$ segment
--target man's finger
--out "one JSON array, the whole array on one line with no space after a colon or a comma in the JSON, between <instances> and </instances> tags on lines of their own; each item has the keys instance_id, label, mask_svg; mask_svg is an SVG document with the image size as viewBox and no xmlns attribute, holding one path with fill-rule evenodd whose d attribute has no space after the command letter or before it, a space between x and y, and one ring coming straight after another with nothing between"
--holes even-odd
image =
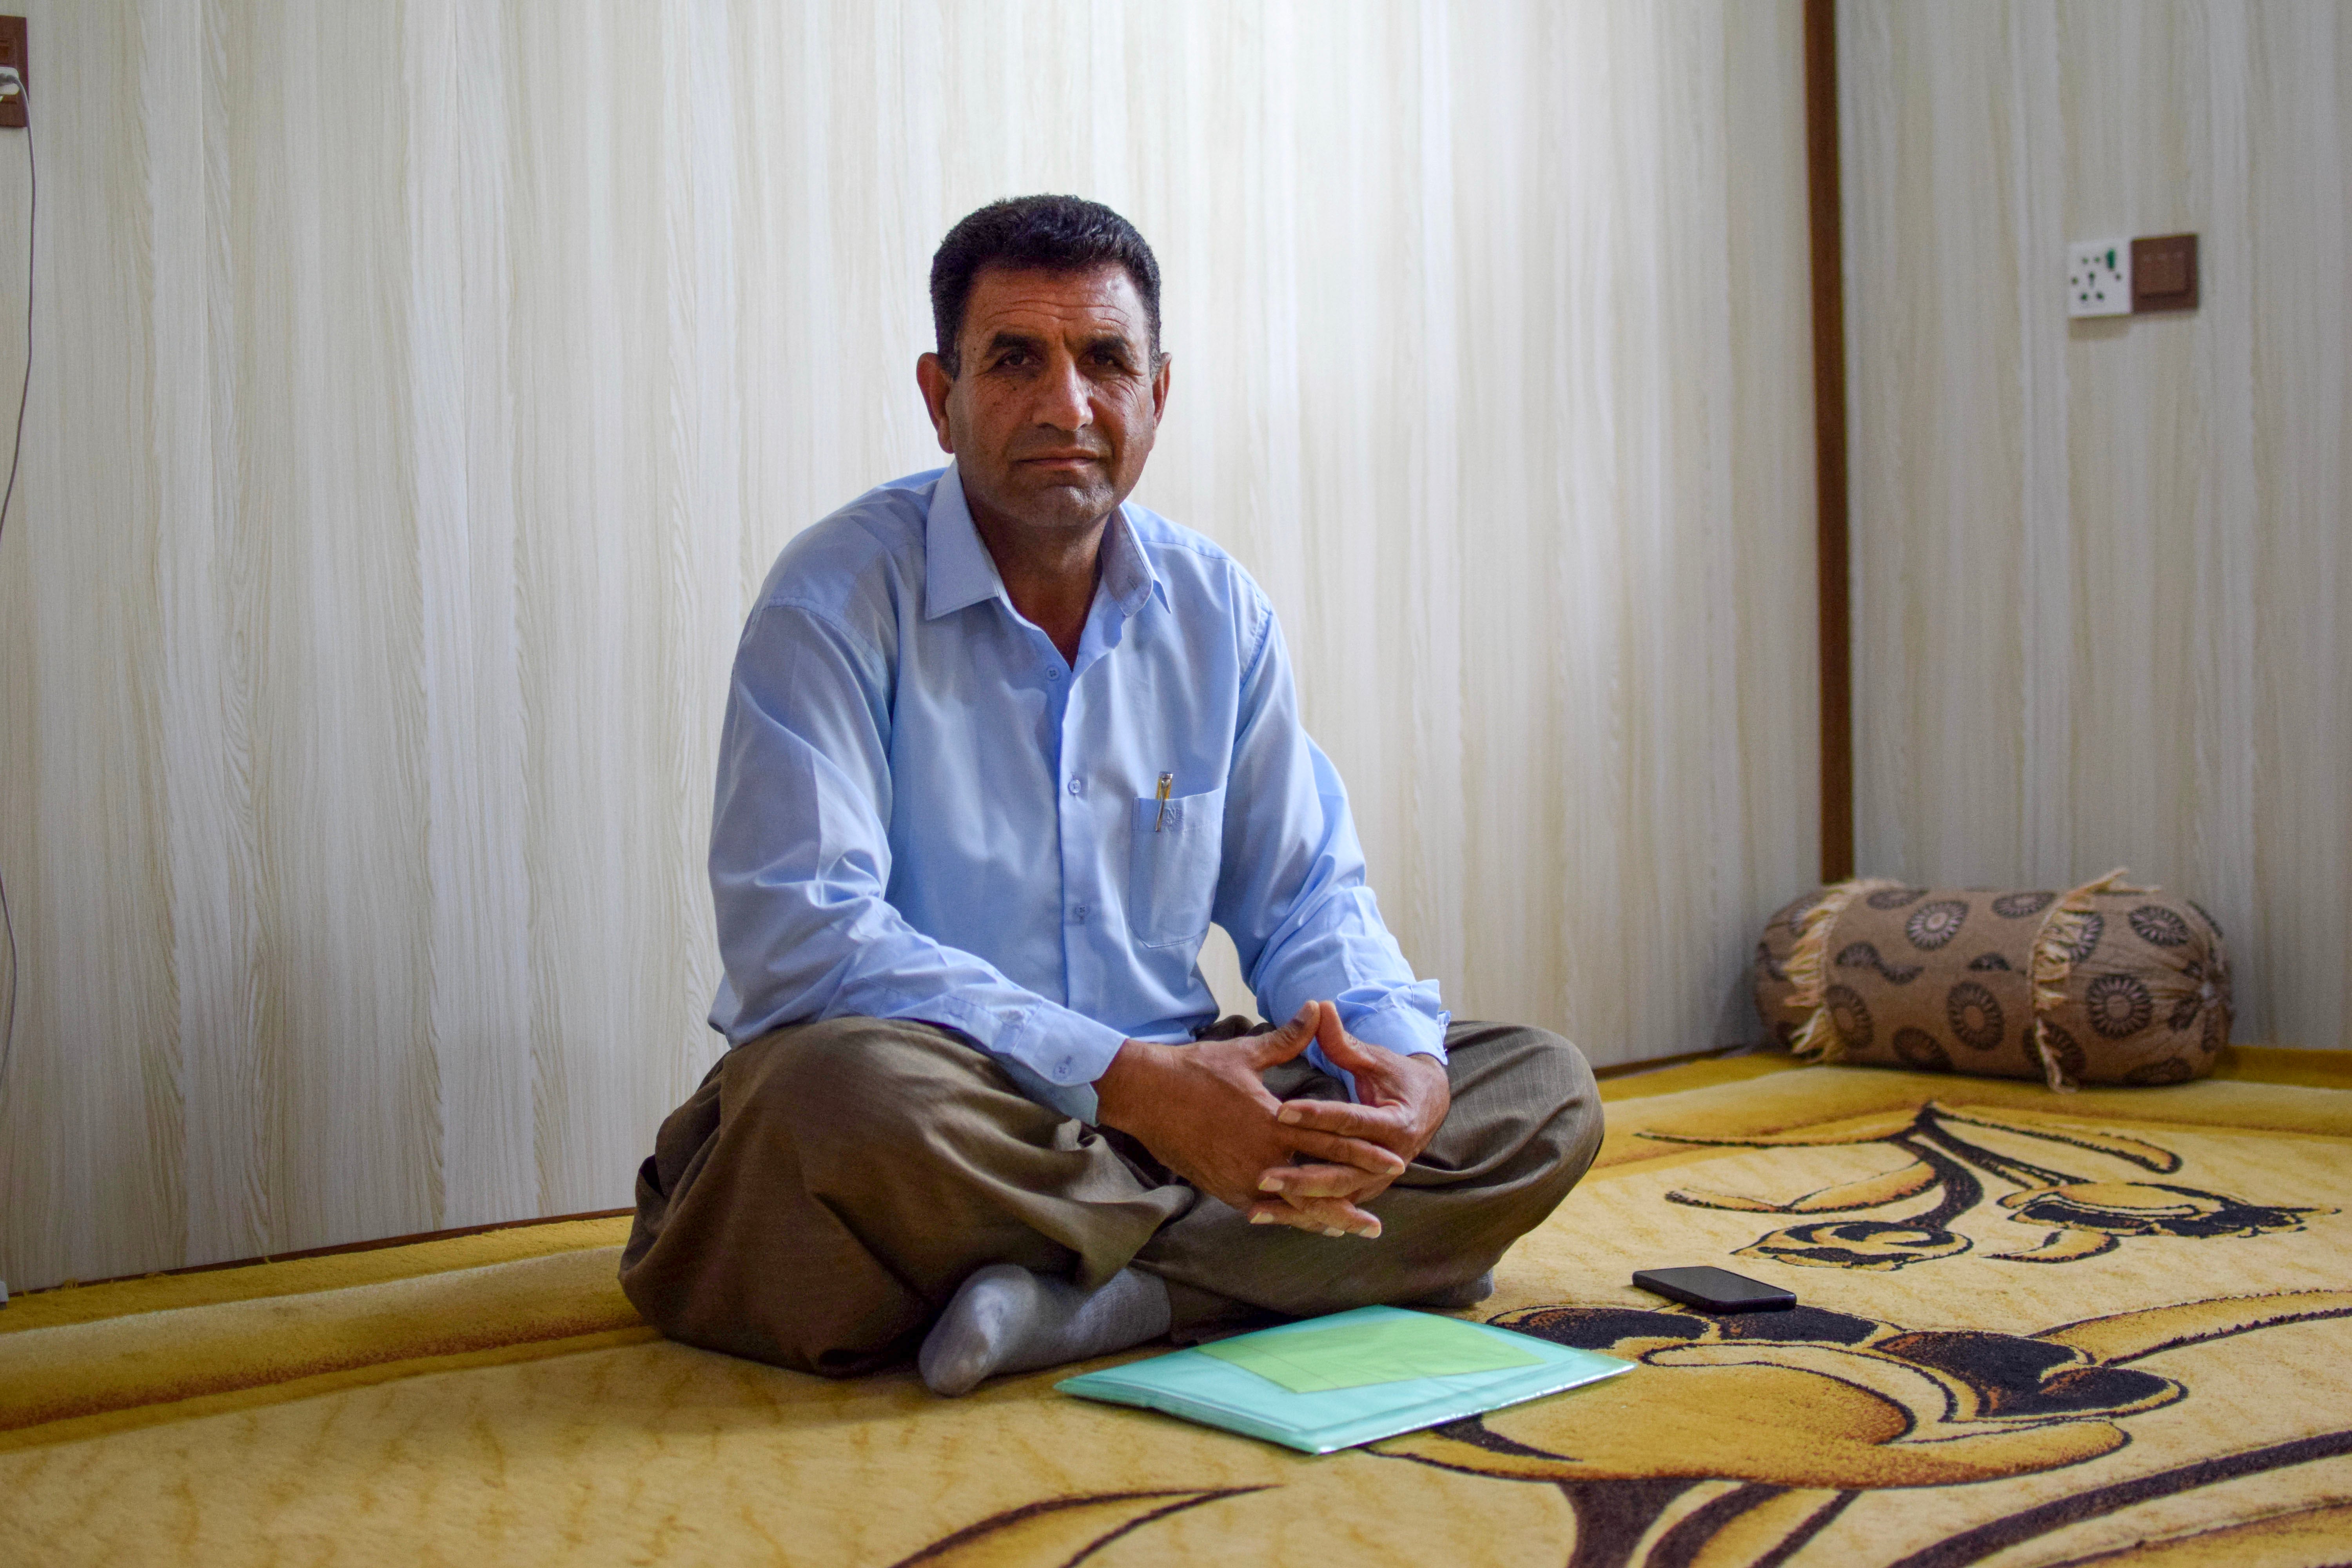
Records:
<instances>
[{"instance_id":1,"label":"man's finger","mask_svg":"<svg viewBox=\"0 0 2352 1568\"><path fill-rule=\"evenodd\" d=\"M1372 1195L1366 1190L1375 1185L1384 1189L1391 1178L1391 1173L1374 1173L1355 1166L1341 1164L1307 1164L1272 1167L1260 1178L1257 1190L1262 1193L1295 1200L1311 1198L1354 1198Z\"/></svg>"},{"instance_id":2,"label":"man's finger","mask_svg":"<svg viewBox=\"0 0 2352 1568\"><path fill-rule=\"evenodd\" d=\"M1275 1119L1283 1129L1308 1130L1385 1143L1409 1131L1403 1108L1392 1106L1371 1106L1336 1100L1293 1100L1283 1102Z\"/></svg>"},{"instance_id":3,"label":"man's finger","mask_svg":"<svg viewBox=\"0 0 2352 1568\"><path fill-rule=\"evenodd\" d=\"M1255 1063L1260 1070L1295 1058L1314 1043L1322 1005L1310 1002L1287 1024L1255 1037Z\"/></svg>"},{"instance_id":4,"label":"man's finger","mask_svg":"<svg viewBox=\"0 0 2352 1568\"><path fill-rule=\"evenodd\" d=\"M1315 1026L1316 1043L1319 1044L1327 1059L1352 1074L1375 1066L1375 1058L1348 1034L1342 1025L1336 1003L1323 1003Z\"/></svg>"},{"instance_id":5,"label":"man's finger","mask_svg":"<svg viewBox=\"0 0 2352 1568\"><path fill-rule=\"evenodd\" d=\"M1381 1142L1326 1132L1318 1130L1278 1125L1275 1131L1278 1143L1296 1152L1328 1163L1355 1167L1360 1171L1391 1176L1402 1173L1408 1163L1402 1155Z\"/></svg>"},{"instance_id":6,"label":"man's finger","mask_svg":"<svg viewBox=\"0 0 2352 1568\"><path fill-rule=\"evenodd\" d=\"M1252 1204L1247 1212L1251 1225L1276 1224L1329 1237L1355 1236L1369 1240L1377 1238L1382 1231L1379 1218L1352 1204L1338 1199L1313 1199L1296 1206L1279 1200Z\"/></svg>"}]
</instances>

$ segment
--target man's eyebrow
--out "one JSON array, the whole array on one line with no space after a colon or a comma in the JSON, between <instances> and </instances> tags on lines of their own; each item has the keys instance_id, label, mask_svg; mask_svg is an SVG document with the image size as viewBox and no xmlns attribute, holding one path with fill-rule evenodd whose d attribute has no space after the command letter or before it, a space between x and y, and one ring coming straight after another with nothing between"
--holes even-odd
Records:
<instances>
[{"instance_id":1,"label":"man's eyebrow","mask_svg":"<svg viewBox=\"0 0 2352 1568\"><path fill-rule=\"evenodd\" d=\"M1000 330L992 335L988 345L988 353L992 354L1008 349L1038 350L1042 345L1042 339L1034 335L1008 330Z\"/></svg>"}]
</instances>

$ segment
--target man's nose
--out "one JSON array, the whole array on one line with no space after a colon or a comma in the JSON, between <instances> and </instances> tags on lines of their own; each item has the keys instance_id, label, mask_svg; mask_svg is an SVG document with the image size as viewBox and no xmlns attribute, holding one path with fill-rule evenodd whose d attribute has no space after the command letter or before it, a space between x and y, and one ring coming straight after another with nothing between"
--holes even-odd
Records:
<instances>
[{"instance_id":1,"label":"man's nose","mask_svg":"<svg viewBox=\"0 0 2352 1568\"><path fill-rule=\"evenodd\" d=\"M1061 430L1076 431L1092 424L1091 388L1074 358L1057 358L1044 379L1036 416L1041 422Z\"/></svg>"}]
</instances>

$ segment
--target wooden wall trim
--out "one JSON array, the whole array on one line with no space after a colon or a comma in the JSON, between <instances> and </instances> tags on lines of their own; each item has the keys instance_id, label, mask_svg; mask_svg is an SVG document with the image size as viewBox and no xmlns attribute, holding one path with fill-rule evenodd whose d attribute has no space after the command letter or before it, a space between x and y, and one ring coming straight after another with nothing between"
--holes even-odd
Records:
<instances>
[{"instance_id":1,"label":"wooden wall trim","mask_svg":"<svg viewBox=\"0 0 2352 1568\"><path fill-rule=\"evenodd\" d=\"M1843 308L1843 253L1835 0L1804 0L1804 46L1816 457L1822 879L1834 883L1854 874L1854 832L1845 366Z\"/></svg>"}]
</instances>

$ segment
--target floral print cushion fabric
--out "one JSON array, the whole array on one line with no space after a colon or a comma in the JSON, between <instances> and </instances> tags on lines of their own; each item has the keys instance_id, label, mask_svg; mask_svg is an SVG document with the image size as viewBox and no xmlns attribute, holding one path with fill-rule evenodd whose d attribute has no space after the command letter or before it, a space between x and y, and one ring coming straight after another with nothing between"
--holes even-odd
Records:
<instances>
[{"instance_id":1,"label":"floral print cushion fabric","mask_svg":"<svg viewBox=\"0 0 2352 1568\"><path fill-rule=\"evenodd\" d=\"M2194 901L2123 885L2119 872L2070 892L1928 889L1869 879L1816 890L1777 912L1767 925L1753 964L1756 999L1765 1021L1783 1045L1828 1059L1976 1075L2044 1079L2062 1089L2081 1083L2165 1085L2206 1075L2229 1037L2231 1005L2227 961L2219 927Z\"/></svg>"}]
</instances>

